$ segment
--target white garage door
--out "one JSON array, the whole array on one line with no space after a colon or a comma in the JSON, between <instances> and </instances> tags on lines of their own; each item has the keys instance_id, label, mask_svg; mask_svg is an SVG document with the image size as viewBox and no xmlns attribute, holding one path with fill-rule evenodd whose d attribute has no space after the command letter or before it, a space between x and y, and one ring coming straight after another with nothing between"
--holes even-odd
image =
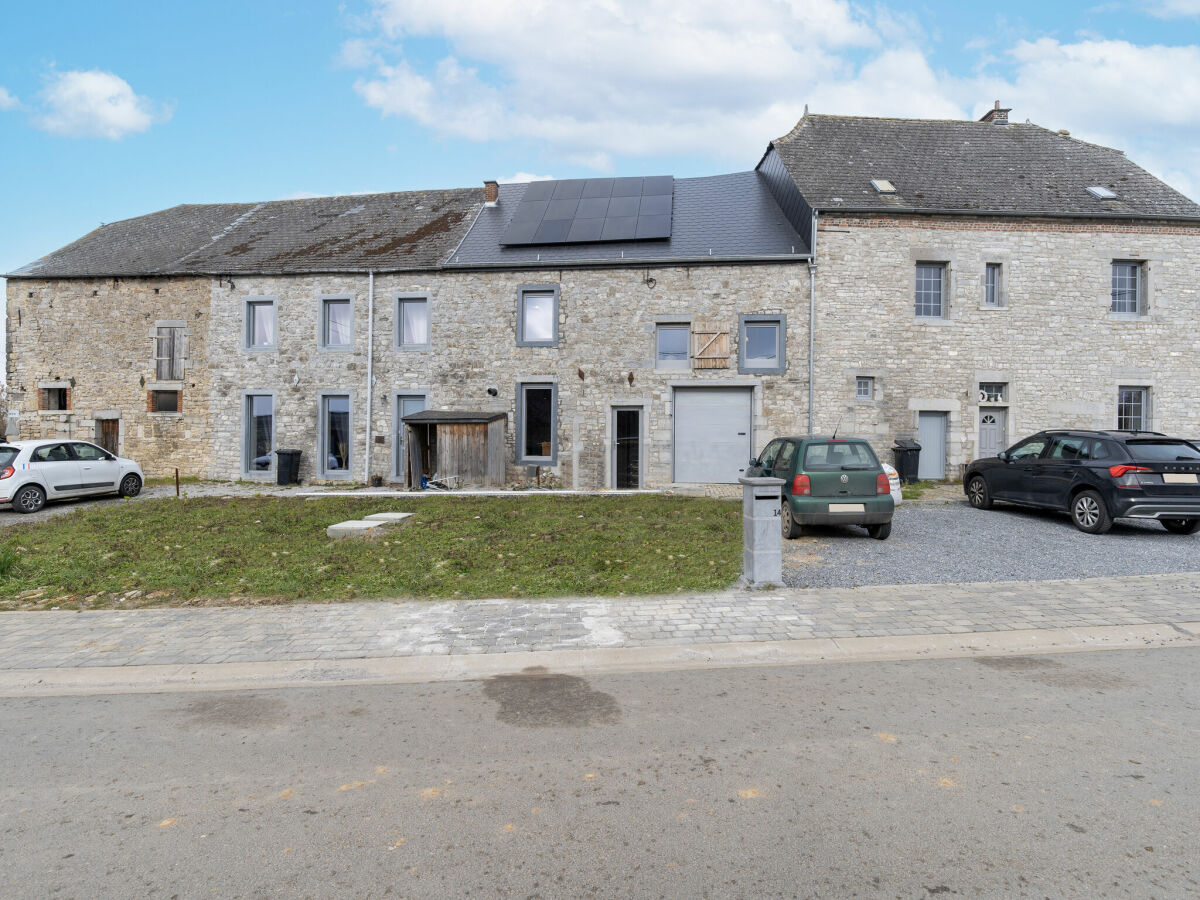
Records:
<instances>
[{"instance_id":1,"label":"white garage door","mask_svg":"<svg viewBox=\"0 0 1200 900\"><path fill-rule=\"evenodd\" d=\"M748 459L753 455L752 438L752 388L677 388L674 393L674 481L685 483L734 483L746 468Z\"/></svg>"}]
</instances>

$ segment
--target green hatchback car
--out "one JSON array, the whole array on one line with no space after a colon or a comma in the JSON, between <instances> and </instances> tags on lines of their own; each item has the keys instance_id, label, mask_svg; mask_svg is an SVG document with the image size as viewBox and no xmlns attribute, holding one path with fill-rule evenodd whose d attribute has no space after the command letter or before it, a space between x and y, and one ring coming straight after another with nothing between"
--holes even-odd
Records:
<instances>
[{"instance_id":1,"label":"green hatchback car","mask_svg":"<svg viewBox=\"0 0 1200 900\"><path fill-rule=\"evenodd\" d=\"M770 441L757 459L752 459L745 477L776 477L784 479L781 518L783 535L787 538L799 537L804 525L852 524L865 527L870 537L881 540L889 538L894 509L888 478L869 443L863 439L828 437L785 437Z\"/></svg>"}]
</instances>

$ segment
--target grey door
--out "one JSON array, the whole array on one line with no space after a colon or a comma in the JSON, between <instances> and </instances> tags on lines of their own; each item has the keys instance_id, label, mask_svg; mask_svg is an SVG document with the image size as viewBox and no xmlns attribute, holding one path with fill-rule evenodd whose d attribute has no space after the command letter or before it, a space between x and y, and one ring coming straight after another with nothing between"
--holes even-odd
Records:
<instances>
[{"instance_id":1,"label":"grey door","mask_svg":"<svg viewBox=\"0 0 1200 900\"><path fill-rule=\"evenodd\" d=\"M940 480L945 478L947 414L943 412L920 412L918 419L918 434L917 439L921 446L919 461L918 477L923 480Z\"/></svg>"},{"instance_id":2,"label":"grey door","mask_svg":"<svg viewBox=\"0 0 1200 900\"><path fill-rule=\"evenodd\" d=\"M614 487L618 489L637 489L641 487L640 470L641 407L630 407L613 409L613 432L614 440L613 477Z\"/></svg>"},{"instance_id":3,"label":"grey door","mask_svg":"<svg viewBox=\"0 0 1200 900\"><path fill-rule=\"evenodd\" d=\"M406 428L402 417L426 410L427 400L426 395L398 395L396 399L396 406L394 418L395 424L393 444L395 456L394 476L398 479L404 480L408 471L406 436Z\"/></svg>"},{"instance_id":4,"label":"grey door","mask_svg":"<svg viewBox=\"0 0 1200 900\"><path fill-rule=\"evenodd\" d=\"M1006 425L1007 409L999 407L980 407L978 458L995 457L1006 445Z\"/></svg>"},{"instance_id":5,"label":"grey door","mask_svg":"<svg viewBox=\"0 0 1200 900\"><path fill-rule=\"evenodd\" d=\"M752 388L677 388L674 392L674 442L673 447L674 481L685 483L734 483L747 467L747 462L753 454L752 441Z\"/></svg>"}]
</instances>

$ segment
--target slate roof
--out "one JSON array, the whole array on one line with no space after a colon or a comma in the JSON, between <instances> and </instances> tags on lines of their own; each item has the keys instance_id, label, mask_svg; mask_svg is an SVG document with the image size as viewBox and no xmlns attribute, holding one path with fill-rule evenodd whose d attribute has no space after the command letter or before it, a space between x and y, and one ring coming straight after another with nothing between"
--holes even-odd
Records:
<instances>
[{"instance_id":1,"label":"slate roof","mask_svg":"<svg viewBox=\"0 0 1200 900\"><path fill-rule=\"evenodd\" d=\"M504 246L499 242L528 185L523 183L501 185L497 206L484 208L456 253L446 262L446 268L608 264L776 258L807 259L808 245L791 226L770 193L763 177L754 171L708 177L675 179L670 239L576 244Z\"/></svg>"},{"instance_id":2,"label":"slate roof","mask_svg":"<svg viewBox=\"0 0 1200 900\"><path fill-rule=\"evenodd\" d=\"M1029 124L998 125L987 122L856 117L808 114L789 134L771 143L809 206L819 209L942 211L1109 217L1186 218L1200 217L1199 206L1125 157L1123 153ZM1086 192L1087 186L1107 186L1119 196L1116 200L1100 201ZM898 191L893 195L880 194L871 186L871 179L889 179Z\"/></svg>"},{"instance_id":3,"label":"slate roof","mask_svg":"<svg viewBox=\"0 0 1200 900\"><path fill-rule=\"evenodd\" d=\"M483 201L482 188L340 196L241 204L184 205L103 226L74 242L10 274L20 277L58 277L364 271L395 271L435 269L461 240Z\"/></svg>"}]
</instances>

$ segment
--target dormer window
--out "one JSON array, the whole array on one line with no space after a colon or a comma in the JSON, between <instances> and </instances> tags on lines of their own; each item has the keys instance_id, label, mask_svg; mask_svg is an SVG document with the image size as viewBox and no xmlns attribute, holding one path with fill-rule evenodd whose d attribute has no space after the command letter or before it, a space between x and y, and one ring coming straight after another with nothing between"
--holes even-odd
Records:
<instances>
[{"instance_id":1,"label":"dormer window","mask_svg":"<svg viewBox=\"0 0 1200 900\"><path fill-rule=\"evenodd\" d=\"M871 184L878 193L883 194L896 194L896 187L887 179L872 179Z\"/></svg>"}]
</instances>

